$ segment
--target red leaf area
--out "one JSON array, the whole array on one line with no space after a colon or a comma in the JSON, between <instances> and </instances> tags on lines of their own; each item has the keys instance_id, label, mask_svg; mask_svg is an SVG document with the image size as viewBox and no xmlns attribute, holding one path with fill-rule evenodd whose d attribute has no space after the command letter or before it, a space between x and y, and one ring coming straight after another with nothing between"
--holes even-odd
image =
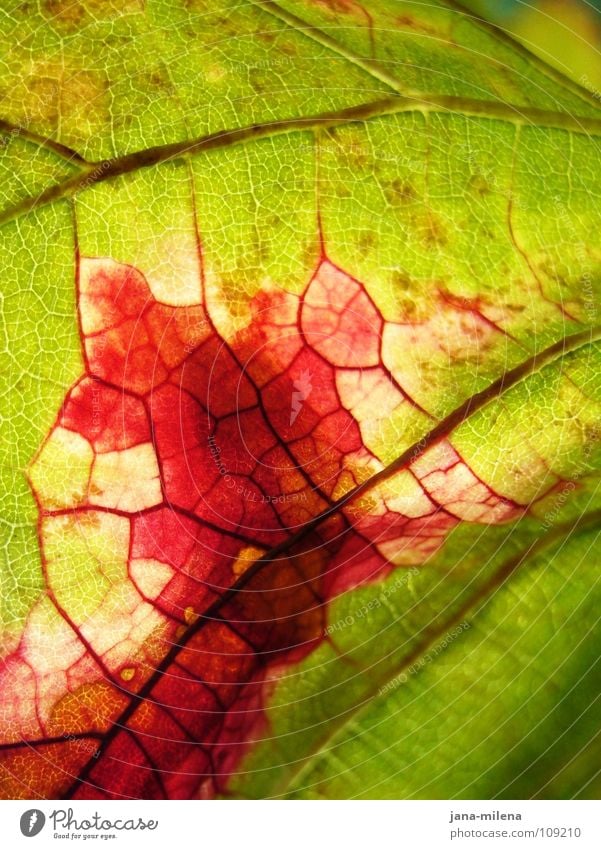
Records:
<instances>
[{"instance_id":1,"label":"red leaf area","mask_svg":"<svg viewBox=\"0 0 601 849\"><path fill-rule=\"evenodd\" d=\"M396 567L424 562L458 521L497 522L515 518L523 509L496 495L474 475L445 438L420 454L387 486L374 487L357 502L333 509L336 500L381 469L383 464L367 449L361 430L406 405L417 407L383 362L381 342L386 331L406 331L385 322L361 283L323 257L303 294L261 293L251 303L252 321L226 342L202 306L176 307L156 302L141 271L110 259L84 258L79 261L79 308L87 374L72 388L33 469L31 483L39 505L39 530L47 587L3 669L2 750L5 795L99 798L196 798L221 793L250 740L266 730L262 709L269 679L323 641L327 602L333 595ZM58 486L41 461L50 449L68 458ZM310 521L331 508L324 521Z\"/></svg>"}]
</instances>

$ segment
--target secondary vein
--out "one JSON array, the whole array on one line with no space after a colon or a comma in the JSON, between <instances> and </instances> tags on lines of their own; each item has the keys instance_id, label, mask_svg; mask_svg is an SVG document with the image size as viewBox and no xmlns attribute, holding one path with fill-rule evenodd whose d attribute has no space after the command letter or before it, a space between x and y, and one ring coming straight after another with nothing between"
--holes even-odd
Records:
<instances>
[{"instance_id":1,"label":"secondary vein","mask_svg":"<svg viewBox=\"0 0 601 849\"><path fill-rule=\"evenodd\" d=\"M138 170L181 158L251 142L259 139L298 132L325 129L366 121L382 116L406 113L433 113L461 115L468 118L497 120L523 126L534 126L568 131L597 137L601 135L601 119L586 118L534 108L517 106L502 102L493 102L450 96L426 95L417 96L392 96L336 111L251 125L241 128L221 130L195 139L161 145L110 159L83 164L75 175L51 186L36 195L30 195L0 213L0 227L15 218L53 202L70 196L91 186Z\"/></svg>"}]
</instances>

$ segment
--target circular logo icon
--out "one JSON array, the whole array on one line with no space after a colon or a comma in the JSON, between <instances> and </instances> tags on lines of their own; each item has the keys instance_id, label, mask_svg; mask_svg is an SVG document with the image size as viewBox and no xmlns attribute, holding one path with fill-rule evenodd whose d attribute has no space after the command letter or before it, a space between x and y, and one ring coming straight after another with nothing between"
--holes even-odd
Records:
<instances>
[{"instance_id":1,"label":"circular logo icon","mask_svg":"<svg viewBox=\"0 0 601 849\"><path fill-rule=\"evenodd\" d=\"M45 825L45 815L40 809L30 809L23 813L20 819L20 828L23 835L28 837L32 837L38 835Z\"/></svg>"}]
</instances>

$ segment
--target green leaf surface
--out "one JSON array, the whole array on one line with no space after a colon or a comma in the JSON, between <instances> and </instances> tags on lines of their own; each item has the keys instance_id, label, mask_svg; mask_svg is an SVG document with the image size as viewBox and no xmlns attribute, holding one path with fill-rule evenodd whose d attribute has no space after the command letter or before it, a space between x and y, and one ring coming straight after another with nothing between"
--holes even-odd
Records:
<instances>
[{"instance_id":1,"label":"green leaf surface","mask_svg":"<svg viewBox=\"0 0 601 849\"><path fill-rule=\"evenodd\" d=\"M232 792L248 798L466 798L598 798L599 707L598 534L580 522L563 525L542 545L539 529L529 527L509 532L461 530L450 539L442 555L429 562L427 570L392 575L383 585L356 592L332 606L327 630L330 640L299 667L277 676L267 715L268 727L232 782Z\"/></svg>"}]
</instances>

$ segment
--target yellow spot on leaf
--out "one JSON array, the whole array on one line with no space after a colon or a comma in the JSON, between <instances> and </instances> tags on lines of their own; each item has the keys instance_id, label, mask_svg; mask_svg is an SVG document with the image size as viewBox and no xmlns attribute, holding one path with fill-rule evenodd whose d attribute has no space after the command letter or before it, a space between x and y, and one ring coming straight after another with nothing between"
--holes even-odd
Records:
<instances>
[{"instance_id":1,"label":"yellow spot on leaf","mask_svg":"<svg viewBox=\"0 0 601 849\"><path fill-rule=\"evenodd\" d=\"M135 669L131 667L121 669L120 676L124 681L131 681L135 674Z\"/></svg>"},{"instance_id":2,"label":"yellow spot on leaf","mask_svg":"<svg viewBox=\"0 0 601 849\"><path fill-rule=\"evenodd\" d=\"M187 606L184 611L184 618L186 623L190 625L194 623L198 619L198 615L192 606Z\"/></svg>"},{"instance_id":3,"label":"yellow spot on leaf","mask_svg":"<svg viewBox=\"0 0 601 849\"><path fill-rule=\"evenodd\" d=\"M265 553L265 550L254 546L249 546L242 549L232 567L233 574L237 577L243 574L252 564L256 560Z\"/></svg>"}]
</instances>

